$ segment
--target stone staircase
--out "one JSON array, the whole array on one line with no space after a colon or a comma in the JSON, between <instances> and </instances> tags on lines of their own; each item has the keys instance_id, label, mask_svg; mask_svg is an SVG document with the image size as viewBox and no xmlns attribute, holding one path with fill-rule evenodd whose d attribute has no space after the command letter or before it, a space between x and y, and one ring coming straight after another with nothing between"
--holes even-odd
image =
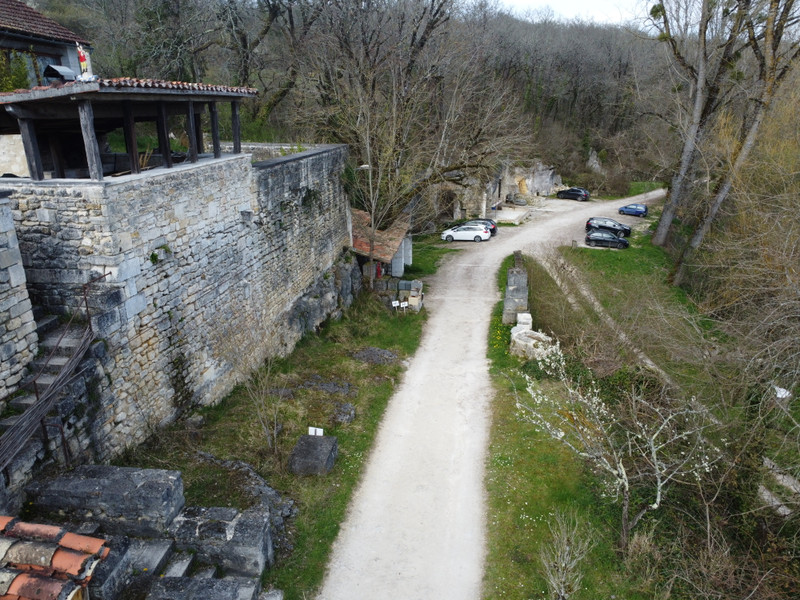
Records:
<instances>
[{"instance_id":1,"label":"stone staircase","mask_svg":"<svg viewBox=\"0 0 800 600\"><path fill-rule=\"evenodd\" d=\"M90 597L99 600L282 600L281 591L261 591L260 575L274 563L273 540L274 521L283 519L282 512L263 497L260 505L241 511L228 507L202 507L184 506L182 476L176 471L95 465L85 465L50 480L32 483L27 489L29 507L38 515L56 520L69 519L71 532L105 538L111 550L107 557L98 567L89 585Z\"/></svg>"},{"instance_id":2,"label":"stone staircase","mask_svg":"<svg viewBox=\"0 0 800 600\"><path fill-rule=\"evenodd\" d=\"M65 401L65 396L58 394L52 404L37 405L37 390L40 397L48 391L63 367L81 351L80 343L85 331L84 327L69 327L60 323L57 317L50 315L37 315L36 319L39 342L39 354L28 366L29 376L22 381L20 389L13 395L0 401L3 413L0 423L0 466L5 469L6 479L1 499L7 510L16 510L20 507L22 489L40 468L52 462L68 463L70 459L69 443L65 436L69 437L75 420L69 421L75 405L74 399ZM62 379L62 388L69 392L86 384L82 381Z\"/></svg>"}]
</instances>

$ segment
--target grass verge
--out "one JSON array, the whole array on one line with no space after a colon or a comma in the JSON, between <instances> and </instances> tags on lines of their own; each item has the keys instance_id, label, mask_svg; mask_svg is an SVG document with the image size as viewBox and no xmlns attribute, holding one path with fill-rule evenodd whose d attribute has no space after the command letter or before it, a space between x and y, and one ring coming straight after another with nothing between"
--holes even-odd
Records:
<instances>
[{"instance_id":1,"label":"grass verge","mask_svg":"<svg viewBox=\"0 0 800 600\"><path fill-rule=\"evenodd\" d=\"M489 355L496 394L492 406L492 430L487 463L488 531L489 541L483 596L486 600L545 598L547 588L541 572L539 553L550 538L549 524L557 511L573 510L583 524L584 530L592 532L596 545L581 567L584 574L583 587L570 598L583 599L618 597L636 599L648 597L637 592L616 552L615 507L601 498L590 473L585 471L581 462L562 445L539 432L531 425L519 418L516 406L517 396L525 394L525 381L521 374L524 364L522 360L509 354L510 326L502 324L502 303L498 303L491 318L489 336ZM575 331L590 322L590 313L571 307L556 284L541 267L528 261L529 287L532 291L534 327L579 340ZM514 263L510 256L499 270L499 288L504 290L506 269Z\"/></svg>"},{"instance_id":2,"label":"grass verge","mask_svg":"<svg viewBox=\"0 0 800 600\"><path fill-rule=\"evenodd\" d=\"M305 336L290 356L267 364L269 385L262 385L270 410L277 409L281 430L275 446L271 448L257 415L259 407L243 384L217 405L196 411L205 418L203 427L191 427L183 421L151 437L149 442L123 456L117 464L182 471L187 504L199 506L232 506L243 510L255 501L244 489L238 474L202 459L201 451L223 460L238 460L250 464L273 488L294 501L299 513L288 526L286 543L278 548L278 565L264 574L263 585L283 590L286 600L310 598L323 579L326 562L389 399L403 374L403 360L414 353L418 345L427 313L392 313L369 294L363 294L339 321L327 323L318 334ZM326 435L337 435L339 454L334 471L326 477L297 477L287 471L286 462L296 439L311 425L324 427ZM415 244L415 268L405 278L419 278L434 272L438 262L449 250L431 238ZM354 357L359 350L372 347L392 351L398 359L388 364L374 364ZM335 404L349 402L355 406L357 417L353 424L336 424L331 417Z\"/></svg>"}]
</instances>

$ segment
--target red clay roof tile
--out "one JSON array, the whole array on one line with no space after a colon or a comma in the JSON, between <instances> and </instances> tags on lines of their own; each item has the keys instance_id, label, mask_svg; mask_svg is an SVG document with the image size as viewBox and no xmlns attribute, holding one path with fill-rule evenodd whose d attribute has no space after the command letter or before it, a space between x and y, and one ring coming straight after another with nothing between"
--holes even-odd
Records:
<instances>
[{"instance_id":1,"label":"red clay roof tile","mask_svg":"<svg viewBox=\"0 0 800 600\"><path fill-rule=\"evenodd\" d=\"M110 550L106 545L106 541L102 539L83 535L75 534L67 531L59 541L60 546L85 553L99 556L101 558L105 558L108 554Z\"/></svg>"},{"instance_id":2,"label":"red clay roof tile","mask_svg":"<svg viewBox=\"0 0 800 600\"><path fill-rule=\"evenodd\" d=\"M5 531L5 535L16 538L25 539L25 538L39 541L56 542L60 539L64 532L61 527L17 521L9 528Z\"/></svg>"},{"instance_id":3,"label":"red clay roof tile","mask_svg":"<svg viewBox=\"0 0 800 600\"><path fill-rule=\"evenodd\" d=\"M79 42L86 45L87 41L68 29L23 3L17 0L0 0L0 28L32 36L69 42Z\"/></svg>"},{"instance_id":4,"label":"red clay roof tile","mask_svg":"<svg viewBox=\"0 0 800 600\"><path fill-rule=\"evenodd\" d=\"M53 556L59 547L51 543L42 542L30 540L20 540L8 549L5 556L5 560L10 566L23 570L33 569L36 570L51 571L51 567Z\"/></svg>"},{"instance_id":5,"label":"red clay roof tile","mask_svg":"<svg viewBox=\"0 0 800 600\"><path fill-rule=\"evenodd\" d=\"M0 571L0 600L69 600L78 596L91 577L95 568L108 554L110 550L103 539L69 533L60 527L28 523L4 516L0 516Z\"/></svg>"},{"instance_id":6,"label":"red clay roof tile","mask_svg":"<svg viewBox=\"0 0 800 600\"><path fill-rule=\"evenodd\" d=\"M20 573L13 581L9 587L8 591L8 595L15 595L22 599L51 600L60 600L67 597L68 593L76 587L74 583L64 580L58 580L29 573Z\"/></svg>"}]
</instances>

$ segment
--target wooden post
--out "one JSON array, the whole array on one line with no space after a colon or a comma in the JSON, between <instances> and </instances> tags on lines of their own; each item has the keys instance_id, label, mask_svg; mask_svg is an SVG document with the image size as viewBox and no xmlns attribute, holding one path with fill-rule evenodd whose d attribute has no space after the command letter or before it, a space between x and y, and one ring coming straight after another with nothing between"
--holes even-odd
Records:
<instances>
[{"instance_id":1,"label":"wooden post","mask_svg":"<svg viewBox=\"0 0 800 600\"><path fill-rule=\"evenodd\" d=\"M231 104L232 112L232 121L233 143L233 153L237 154L241 153L241 139L240 122L239 107L240 103L234 100Z\"/></svg>"},{"instance_id":2,"label":"wooden post","mask_svg":"<svg viewBox=\"0 0 800 600\"><path fill-rule=\"evenodd\" d=\"M48 136L48 141L51 157L53 161L54 173L54 178L64 178L66 173L64 164L63 155L59 141L56 137L51 135L52 136Z\"/></svg>"},{"instance_id":3,"label":"wooden post","mask_svg":"<svg viewBox=\"0 0 800 600\"><path fill-rule=\"evenodd\" d=\"M130 163L130 170L132 174L140 174L140 168L138 152L138 144L136 136L135 123L131 102L127 100L123 102L123 129L126 148Z\"/></svg>"},{"instance_id":4,"label":"wooden post","mask_svg":"<svg viewBox=\"0 0 800 600\"><path fill-rule=\"evenodd\" d=\"M159 150L162 155L163 165L167 168L172 168L173 164L172 159L168 133L167 117L166 104L162 101L158 101L158 108L157 127L159 143Z\"/></svg>"},{"instance_id":5,"label":"wooden post","mask_svg":"<svg viewBox=\"0 0 800 600\"><path fill-rule=\"evenodd\" d=\"M41 157L36 135L34 123L31 119L23 118L18 118L18 122L24 148L30 176L35 181L42 181L44 177Z\"/></svg>"},{"instance_id":6,"label":"wooden post","mask_svg":"<svg viewBox=\"0 0 800 600\"><path fill-rule=\"evenodd\" d=\"M90 178L99 181L103 179L103 175L102 162L96 135L94 128L94 121L93 110L91 102L87 100L81 100L78 104L78 109L80 120Z\"/></svg>"},{"instance_id":7,"label":"wooden post","mask_svg":"<svg viewBox=\"0 0 800 600\"><path fill-rule=\"evenodd\" d=\"M221 146L220 142L219 119L217 103L215 102L209 102L209 109L211 125L211 130L214 158L221 158Z\"/></svg>"},{"instance_id":8,"label":"wooden post","mask_svg":"<svg viewBox=\"0 0 800 600\"><path fill-rule=\"evenodd\" d=\"M194 102L190 99L188 103L186 123L188 141L189 143L189 159L191 163L196 163L198 159L197 135L195 118L194 117Z\"/></svg>"},{"instance_id":9,"label":"wooden post","mask_svg":"<svg viewBox=\"0 0 800 600\"><path fill-rule=\"evenodd\" d=\"M202 115L203 105L201 103L200 107L200 111L194 115L194 125L196 136L196 146L198 154L202 154L205 152L204 147L203 135L202 126Z\"/></svg>"}]
</instances>

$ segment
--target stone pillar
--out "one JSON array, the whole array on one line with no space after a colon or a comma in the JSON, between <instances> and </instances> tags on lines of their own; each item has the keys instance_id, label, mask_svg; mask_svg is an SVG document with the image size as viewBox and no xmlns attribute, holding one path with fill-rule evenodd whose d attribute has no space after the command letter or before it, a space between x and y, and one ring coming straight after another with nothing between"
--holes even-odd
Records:
<instances>
[{"instance_id":1,"label":"stone pillar","mask_svg":"<svg viewBox=\"0 0 800 600\"><path fill-rule=\"evenodd\" d=\"M26 279L10 208L9 192L0 191L0 399L4 398L17 390L24 375L26 367L36 355L38 347L38 337L26 284Z\"/></svg>"}]
</instances>

